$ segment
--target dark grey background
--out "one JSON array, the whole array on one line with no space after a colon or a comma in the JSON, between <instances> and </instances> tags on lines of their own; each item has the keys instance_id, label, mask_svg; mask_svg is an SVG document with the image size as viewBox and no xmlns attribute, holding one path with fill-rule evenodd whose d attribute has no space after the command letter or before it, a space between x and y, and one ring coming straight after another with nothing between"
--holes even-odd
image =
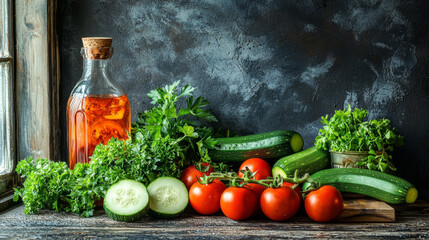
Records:
<instances>
[{"instance_id":1,"label":"dark grey background","mask_svg":"<svg viewBox=\"0 0 429 240\"><path fill-rule=\"evenodd\" d=\"M242 0L166 1L69 0L60 2L59 24L61 57L61 108L66 109L67 98L82 73L82 59L80 55L81 37L94 36L110 36L114 38L114 74L127 93L131 103L133 122L138 112L150 108L147 91L179 79L196 87L196 95L203 95L211 102L210 109L219 120L218 126L235 129L241 134L259 133L280 129L294 129L303 135L306 147L311 146L321 125L320 116L333 113L334 109L341 109L350 103L354 107L364 107L370 110L370 118L389 118L405 138L407 144L395 153L395 160L400 175L423 189L429 190L429 90L429 1L370 0L330 1L326 0L312 1L246 1ZM62 114L63 144L63 160L67 159L65 141L65 110Z\"/></svg>"}]
</instances>

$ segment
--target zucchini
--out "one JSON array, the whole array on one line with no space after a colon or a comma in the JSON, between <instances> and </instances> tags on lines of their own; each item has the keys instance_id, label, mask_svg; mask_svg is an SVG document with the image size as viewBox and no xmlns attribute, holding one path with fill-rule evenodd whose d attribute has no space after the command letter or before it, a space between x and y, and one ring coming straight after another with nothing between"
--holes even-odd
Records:
<instances>
[{"instance_id":1,"label":"zucchini","mask_svg":"<svg viewBox=\"0 0 429 240\"><path fill-rule=\"evenodd\" d=\"M282 158L277 161L274 165L272 171L273 176L281 175L283 177L290 177L294 175L295 170L297 170L301 173L307 173L311 174L320 170L324 169L329 166L329 160L327 152L322 150L318 150L316 147L312 147L302 151Z\"/></svg>"},{"instance_id":2,"label":"zucchini","mask_svg":"<svg viewBox=\"0 0 429 240\"><path fill-rule=\"evenodd\" d=\"M302 150L303 144L302 136L297 132L290 130L279 130L271 132L238 137L222 138L215 138L217 144L214 149L209 150L209 155L213 161L222 162L229 162L239 164L250 158L260 158L268 161L276 160L287 155L289 155Z\"/></svg>"},{"instance_id":3,"label":"zucchini","mask_svg":"<svg viewBox=\"0 0 429 240\"><path fill-rule=\"evenodd\" d=\"M149 205L149 197L148 192L146 188L142 183L132 180L121 180L110 187L107 192L104 198L103 206L108 216L117 221L132 222L138 220L143 217L146 213Z\"/></svg>"},{"instance_id":4,"label":"zucchini","mask_svg":"<svg viewBox=\"0 0 429 240\"><path fill-rule=\"evenodd\" d=\"M326 169L315 173L310 177L315 183L319 183L321 186L326 185L330 185L336 188L341 192L347 192L365 195L372 197L391 204L413 203L417 200L418 193L417 189L409 182L396 176L372 170L355 168L333 168L331 169ZM303 186L303 191L307 190L312 185L307 181Z\"/></svg>"},{"instance_id":5,"label":"zucchini","mask_svg":"<svg viewBox=\"0 0 429 240\"><path fill-rule=\"evenodd\" d=\"M159 177L154 181L149 184L148 189L150 199L149 210L148 214L152 217L157 218L171 219L180 216L184 211L188 204L188 192L186 187L183 182L175 178L171 177Z\"/></svg>"}]
</instances>

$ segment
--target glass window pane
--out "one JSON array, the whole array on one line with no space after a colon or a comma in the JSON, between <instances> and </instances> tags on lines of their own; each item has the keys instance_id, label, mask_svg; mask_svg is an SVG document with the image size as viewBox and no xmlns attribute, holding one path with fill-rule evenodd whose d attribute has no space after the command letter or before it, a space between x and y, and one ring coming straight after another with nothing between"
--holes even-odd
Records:
<instances>
[{"instance_id":1,"label":"glass window pane","mask_svg":"<svg viewBox=\"0 0 429 240\"><path fill-rule=\"evenodd\" d=\"M11 71L11 67L9 62L2 62L0 65L0 175L11 172L13 169L14 158L13 121L13 105L12 96Z\"/></svg>"},{"instance_id":2,"label":"glass window pane","mask_svg":"<svg viewBox=\"0 0 429 240\"><path fill-rule=\"evenodd\" d=\"M12 55L12 35L11 28L12 30L11 13L11 1L9 0L0 0L0 58L9 57L13 56Z\"/></svg>"},{"instance_id":3,"label":"glass window pane","mask_svg":"<svg viewBox=\"0 0 429 240\"><path fill-rule=\"evenodd\" d=\"M12 172L14 165L15 152L14 151L14 108L12 99L13 97L13 74L12 70L13 66L13 60L12 26L12 11L11 0L0 0L0 176ZM0 185L6 179L0 178ZM0 194L4 189L0 186Z\"/></svg>"}]
</instances>

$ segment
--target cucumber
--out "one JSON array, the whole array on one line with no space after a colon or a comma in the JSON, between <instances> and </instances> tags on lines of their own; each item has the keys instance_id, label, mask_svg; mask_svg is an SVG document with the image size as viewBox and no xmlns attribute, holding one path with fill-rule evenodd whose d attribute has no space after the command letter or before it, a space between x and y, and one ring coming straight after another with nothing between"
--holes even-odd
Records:
<instances>
[{"instance_id":1,"label":"cucumber","mask_svg":"<svg viewBox=\"0 0 429 240\"><path fill-rule=\"evenodd\" d=\"M330 185L336 188L341 192L347 192L365 195L372 197L391 204L413 203L417 200L418 193L417 189L409 182L401 178L385 173L366 169L350 168L333 168L331 169L327 169L314 173L311 177L313 181L320 184L321 186L326 185ZM307 190L312 185L307 181L303 186L303 191Z\"/></svg>"},{"instance_id":2,"label":"cucumber","mask_svg":"<svg viewBox=\"0 0 429 240\"><path fill-rule=\"evenodd\" d=\"M260 158L269 162L302 150L303 144L303 140L300 134L291 130L280 130L266 133L238 137L222 138L215 138L217 144L214 149L209 150L209 155L213 161L228 162L239 164L250 158Z\"/></svg>"},{"instance_id":3,"label":"cucumber","mask_svg":"<svg viewBox=\"0 0 429 240\"><path fill-rule=\"evenodd\" d=\"M146 188L142 183L132 180L121 180L110 187L107 192L104 198L103 206L108 216L117 221L133 222L142 218L147 212L149 204L149 197L148 192Z\"/></svg>"},{"instance_id":4,"label":"cucumber","mask_svg":"<svg viewBox=\"0 0 429 240\"><path fill-rule=\"evenodd\" d=\"M327 152L322 150L318 150L316 147L312 147L302 151L282 158L277 161L274 165L272 171L273 176L281 175L283 177L290 177L294 175L295 170L298 170L300 174L307 173L311 174L329 166L329 160Z\"/></svg>"},{"instance_id":5,"label":"cucumber","mask_svg":"<svg viewBox=\"0 0 429 240\"><path fill-rule=\"evenodd\" d=\"M175 178L171 177L160 177L155 180L149 184L148 189L150 201L148 214L153 217L157 218L161 218L170 219L180 216L188 205L188 192L186 187L183 182Z\"/></svg>"}]
</instances>

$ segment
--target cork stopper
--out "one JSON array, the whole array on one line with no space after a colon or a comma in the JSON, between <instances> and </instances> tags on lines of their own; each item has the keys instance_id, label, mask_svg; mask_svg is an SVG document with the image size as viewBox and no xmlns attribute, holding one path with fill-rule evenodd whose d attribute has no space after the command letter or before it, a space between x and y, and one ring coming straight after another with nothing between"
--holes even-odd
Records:
<instances>
[{"instance_id":1,"label":"cork stopper","mask_svg":"<svg viewBox=\"0 0 429 240\"><path fill-rule=\"evenodd\" d=\"M83 46L83 56L89 59L107 59L111 57L113 53L113 48L111 47L112 43L112 38L108 37L85 37L87 38L82 38Z\"/></svg>"}]
</instances>

